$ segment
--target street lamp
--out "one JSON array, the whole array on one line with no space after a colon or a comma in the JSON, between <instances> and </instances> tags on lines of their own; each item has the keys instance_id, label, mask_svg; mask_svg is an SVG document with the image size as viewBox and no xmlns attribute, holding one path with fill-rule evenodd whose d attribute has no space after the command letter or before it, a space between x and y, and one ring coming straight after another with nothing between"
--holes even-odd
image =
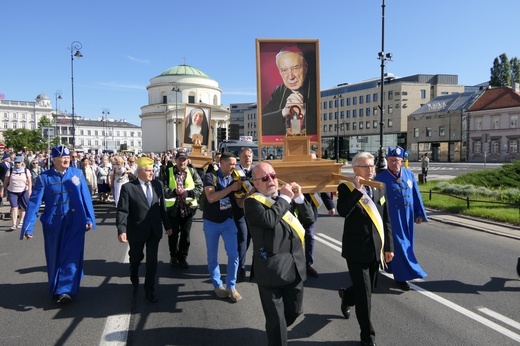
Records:
<instances>
[{"instance_id":1,"label":"street lamp","mask_svg":"<svg viewBox=\"0 0 520 346\"><path fill-rule=\"evenodd\" d=\"M340 160L339 153L339 145L340 141L339 134L339 113L340 115L339 109L340 103L340 99L342 99L342 95L340 94L341 95L336 95L333 97L335 100L337 106L336 123L336 143L335 148L336 162L340 163L339 162Z\"/></svg>"},{"instance_id":2,"label":"street lamp","mask_svg":"<svg viewBox=\"0 0 520 346\"><path fill-rule=\"evenodd\" d=\"M175 118L176 116L175 120L176 140L176 148L179 148L180 146L179 135L178 127L179 129L178 116L178 93L180 92L180 88L178 87L178 83L174 83L174 88L171 90L175 92L175 101L176 99L175 108L176 113Z\"/></svg>"},{"instance_id":3,"label":"street lamp","mask_svg":"<svg viewBox=\"0 0 520 346\"><path fill-rule=\"evenodd\" d=\"M102 110L103 117L102 115L103 121L103 144L104 150L107 150L107 139L106 141L108 125L107 124L107 118L109 114L110 116L110 110L107 108L106 108Z\"/></svg>"},{"instance_id":4,"label":"street lamp","mask_svg":"<svg viewBox=\"0 0 520 346\"><path fill-rule=\"evenodd\" d=\"M80 58L84 56L79 52L82 47L81 43L77 41L73 41L71 44L70 48L71 58L71 83L72 95L71 93L72 107L72 147L75 148L75 118L74 97L74 57Z\"/></svg>"},{"instance_id":5,"label":"street lamp","mask_svg":"<svg viewBox=\"0 0 520 346\"><path fill-rule=\"evenodd\" d=\"M54 132L55 137L59 136L58 135L57 126L58 108L58 100L61 100L62 98L62 92L61 90L57 90L55 93L55 103L56 107L54 119L54 123L55 127Z\"/></svg>"},{"instance_id":6,"label":"street lamp","mask_svg":"<svg viewBox=\"0 0 520 346\"><path fill-rule=\"evenodd\" d=\"M384 109L384 74L385 64L386 60L391 61L392 55L390 52L385 54L384 49L384 40L385 18L385 0L382 0L382 41L381 50L378 54L378 58L381 62L380 93L380 146L377 159L376 168L377 173L378 173L386 169L386 162L384 157L383 142L383 133L384 121L383 117Z\"/></svg>"}]
</instances>

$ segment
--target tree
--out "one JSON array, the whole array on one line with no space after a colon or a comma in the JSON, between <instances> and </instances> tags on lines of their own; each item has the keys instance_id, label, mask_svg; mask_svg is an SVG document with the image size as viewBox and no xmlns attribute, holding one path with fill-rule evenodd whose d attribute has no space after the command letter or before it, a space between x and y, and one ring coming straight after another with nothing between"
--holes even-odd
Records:
<instances>
[{"instance_id":1,"label":"tree","mask_svg":"<svg viewBox=\"0 0 520 346\"><path fill-rule=\"evenodd\" d=\"M499 57L494 59L493 66L490 71L491 71L490 80L490 86L512 86L514 82L520 83L520 61L516 57L508 61L507 53L502 53Z\"/></svg>"}]
</instances>

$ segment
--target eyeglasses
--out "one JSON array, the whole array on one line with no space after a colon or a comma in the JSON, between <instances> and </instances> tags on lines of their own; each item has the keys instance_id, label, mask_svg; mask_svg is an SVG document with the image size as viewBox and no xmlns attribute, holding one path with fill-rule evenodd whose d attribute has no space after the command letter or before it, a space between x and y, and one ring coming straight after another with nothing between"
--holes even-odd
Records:
<instances>
[{"instance_id":1,"label":"eyeglasses","mask_svg":"<svg viewBox=\"0 0 520 346\"><path fill-rule=\"evenodd\" d=\"M35 165L39 164L36 162L31 163L34 165Z\"/></svg>"},{"instance_id":2,"label":"eyeglasses","mask_svg":"<svg viewBox=\"0 0 520 346\"><path fill-rule=\"evenodd\" d=\"M280 69L280 73L284 75L287 75L289 70L292 71L293 74L298 74L302 68L302 66L301 65L297 65L289 68L282 68Z\"/></svg>"},{"instance_id":3,"label":"eyeglasses","mask_svg":"<svg viewBox=\"0 0 520 346\"><path fill-rule=\"evenodd\" d=\"M255 181L257 180L261 180L263 182L267 182L270 177L272 181L273 180L277 178L277 174L275 173L270 173L265 176L260 178L254 179Z\"/></svg>"},{"instance_id":4,"label":"eyeglasses","mask_svg":"<svg viewBox=\"0 0 520 346\"><path fill-rule=\"evenodd\" d=\"M375 165L364 165L362 166L354 166L356 167L364 169L374 169L375 167Z\"/></svg>"}]
</instances>

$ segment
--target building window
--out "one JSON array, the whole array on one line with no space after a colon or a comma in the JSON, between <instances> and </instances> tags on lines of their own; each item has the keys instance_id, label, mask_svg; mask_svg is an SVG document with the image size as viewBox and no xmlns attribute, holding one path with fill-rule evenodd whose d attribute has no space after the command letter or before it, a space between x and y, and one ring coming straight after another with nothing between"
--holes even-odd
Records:
<instances>
[{"instance_id":1,"label":"building window","mask_svg":"<svg viewBox=\"0 0 520 346\"><path fill-rule=\"evenodd\" d=\"M332 128L332 123L331 125L330 123L328 132L332 132L333 126Z\"/></svg>"},{"instance_id":2,"label":"building window","mask_svg":"<svg viewBox=\"0 0 520 346\"><path fill-rule=\"evenodd\" d=\"M18 119L18 117L17 113L13 113L13 119L16 120Z\"/></svg>"},{"instance_id":3,"label":"building window","mask_svg":"<svg viewBox=\"0 0 520 346\"><path fill-rule=\"evenodd\" d=\"M162 98L162 103L165 104L167 103L167 95L163 95Z\"/></svg>"},{"instance_id":4,"label":"building window","mask_svg":"<svg viewBox=\"0 0 520 346\"><path fill-rule=\"evenodd\" d=\"M188 103L194 104L195 102L195 96L193 95L189 95L188 98Z\"/></svg>"},{"instance_id":5,"label":"building window","mask_svg":"<svg viewBox=\"0 0 520 346\"><path fill-rule=\"evenodd\" d=\"M475 120L475 130L482 130L482 119L480 118L476 119Z\"/></svg>"},{"instance_id":6,"label":"building window","mask_svg":"<svg viewBox=\"0 0 520 346\"><path fill-rule=\"evenodd\" d=\"M371 96L372 95L368 94L366 96L366 102L369 103L371 102Z\"/></svg>"},{"instance_id":7,"label":"building window","mask_svg":"<svg viewBox=\"0 0 520 346\"><path fill-rule=\"evenodd\" d=\"M327 119L327 113L324 113L323 116L323 120L326 121Z\"/></svg>"},{"instance_id":8,"label":"building window","mask_svg":"<svg viewBox=\"0 0 520 346\"><path fill-rule=\"evenodd\" d=\"M373 107L373 115L376 116L377 116L378 112L378 107Z\"/></svg>"},{"instance_id":9,"label":"building window","mask_svg":"<svg viewBox=\"0 0 520 346\"><path fill-rule=\"evenodd\" d=\"M472 151L476 154L478 154L482 153L482 142L480 141L474 141L473 144L474 150Z\"/></svg>"},{"instance_id":10,"label":"building window","mask_svg":"<svg viewBox=\"0 0 520 346\"><path fill-rule=\"evenodd\" d=\"M518 153L518 140L514 139L515 140L509 140L509 153Z\"/></svg>"},{"instance_id":11,"label":"building window","mask_svg":"<svg viewBox=\"0 0 520 346\"><path fill-rule=\"evenodd\" d=\"M370 121L366 121L366 126L365 124L366 129L370 129Z\"/></svg>"},{"instance_id":12,"label":"building window","mask_svg":"<svg viewBox=\"0 0 520 346\"><path fill-rule=\"evenodd\" d=\"M353 113L353 117L357 117L357 110L354 109L352 115Z\"/></svg>"},{"instance_id":13,"label":"building window","mask_svg":"<svg viewBox=\"0 0 520 346\"><path fill-rule=\"evenodd\" d=\"M324 101L323 104L323 109L327 109L327 101Z\"/></svg>"},{"instance_id":14,"label":"building window","mask_svg":"<svg viewBox=\"0 0 520 346\"><path fill-rule=\"evenodd\" d=\"M333 120L333 114L331 111L329 114L329 120Z\"/></svg>"},{"instance_id":15,"label":"building window","mask_svg":"<svg viewBox=\"0 0 520 346\"><path fill-rule=\"evenodd\" d=\"M420 135L420 129L418 128L414 128L414 138L418 138Z\"/></svg>"},{"instance_id":16,"label":"building window","mask_svg":"<svg viewBox=\"0 0 520 346\"><path fill-rule=\"evenodd\" d=\"M355 131L357 130L357 124L358 123L354 122L352 124L352 130Z\"/></svg>"},{"instance_id":17,"label":"building window","mask_svg":"<svg viewBox=\"0 0 520 346\"><path fill-rule=\"evenodd\" d=\"M376 120L373 121L373 126L371 126L375 129L376 129L378 124Z\"/></svg>"},{"instance_id":18,"label":"building window","mask_svg":"<svg viewBox=\"0 0 520 346\"><path fill-rule=\"evenodd\" d=\"M445 128L444 126L440 126L439 129L439 136L444 137L445 135Z\"/></svg>"},{"instance_id":19,"label":"building window","mask_svg":"<svg viewBox=\"0 0 520 346\"><path fill-rule=\"evenodd\" d=\"M498 129L500 128L499 123L499 119L500 121L499 117L493 117L492 120L492 129Z\"/></svg>"},{"instance_id":20,"label":"building window","mask_svg":"<svg viewBox=\"0 0 520 346\"><path fill-rule=\"evenodd\" d=\"M355 96L351 99L353 99L353 105L357 105L357 96Z\"/></svg>"},{"instance_id":21,"label":"building window","mask_svg":"<svg viewBox=\"0 0 520 346\"><path fill-rule=\"evenodd\" d=\"M518 115L512 115L510 119L510 128L517 128L518 126Z\"/></svg>"},{"instance_id":22,"label":"building window","mask_svg":"<svg viewBox=\"0 0 520 346\"><path fill-rule=\"evenodd\" d=\"M349 98L346 99L347 106L350 106L351 104L351 99Z\"/></svg>"},{"instance_id":23,"label":"building window","mask_svg":"<svg viewBox=\"0 0 520 346\"><path fill-rule=\"evenodd\" d=\"M8 124L9 123L5 122L4 121L3 126L4 129L8 129Z\"/></svg>"},{"instance_id":24,"label":"building window","mask_svg":"<svg viewBox=\"0 0 520 346\"><path fill-rule=\"evenodd\" d=\"M364 95L360 95L359 98L359 102L360 104L364 104Z\"/></svg>"},{"instance_id":25,"label":"building window","mask_svg":"<svg viewBox=\"0 0 520 346\"><path fill-rule=\"evenodd\" d=\"M362 109L359 109L359 117L363 117L363 115L364 109L360 108Z\"/></svg>"},{"instance_id":26,"label":"building window","mask_svg":"<svg viewBox=\"0 0 520 346\"><path fill-rule=\"evenodd\" d=\"M341 111L340 116L341 119L344 119L345 117L345 112L343 111Z\"/></svg>"},{"instance_id":27,"label":"building window","mask_svg":"<svg viewBox=\"0 0 520 346\"><path fill-rule=\"evenodd\" d=\"M378 95L379 94L375 93L373 95L373 102L377 102L378 100Z\"/></svg>"},{"instance_id":28,"label":"building window","mask_svg":"<svg viewBox=\"0 0 520 346\"><path fill-rule=\"evenodd\" d=\"M499 153L499 142L500 141L495 140L491 141L491 146L490 151L495 154Z\"/></svg>"},{"instance_id":29,"label":"building window","mask_svg":"<svg viewBox=\"0 0 520 346\"><path fill-rule=\"evenodd\" d=\"M392 114L393 112L393 108L390 104L388 107L388 114Z\"/></svg>"},{"instance_id":30,"label":"building window","mask_svg":"<svg viewBox=\"0 0 520 346\"><path fill-rule=\"evenodd\" d=\"M388 119L388 126L389 128L393 126L393 122L392 119Z\"/></svg>"},{"instance_id":31,"label":"building window","mask_svg":"<svg viewBox=\"0 0 520 346\"><path fill-rule=\"evenodd\" d=\"M347 110L346 117L349 118L351 117L351 111L349 110Z\"/></svg>"},{"instance_id":32,"label":"building window","mask_svg":"<svg viewBox=\"0 0 520 346\"><path fill-rule=\"evenodd\" d=\"M422 99L426 99L426 91L425 89L421 89L420 92L420 98Z\"/></svg>"},{"instance_id":33,"label":"building window","mask_svg":"<svg viewBox=\"0 0 520 346\"><path fill-rule=\"evenodd\" d=\"M363 129L363 123L361 120L359 123L359 128L360 130Z\"/></svg>"},{"instance_id":34,"label":"building window","mask_svg":"<svg viewBox=\"0 0 520 346\"><path fill-rule=\"evenodd\" d=\"M323 125L323 132L327 132L327 125Z\"/></svg>"},{"instance_id":35,"label":"building window","mask_svg":"<svg viewBox=\"0 0 520 346\"><path fill-rule=\"evenodd\" d=\"M345 102L344 103L344 99L342 97L340 100L340 106L343 107Z\"/></svg>"},{"instance_id":36,"label":"building window","mask_svg":"<svg viewBox=\"0 0 520 346\"><path fill-rule=\"evenodd\" d=\"M370 111L371 109L370 108L366 108L365 111L367 117L371 116L370 115Z\"/></svg>"},{"instance_id":37,"label":"building window","mask_svg":"<svg viewBox=\"0 0 520 346\"><path fill-rule=\"evenodd\" d=\"M12 123L12 127L13 129L17 129L17 123Z\"/></svg>"},{"instance_id":38,"label":"building window","mask_svg":"<svg viewBox=\"0 0 520 346\"><path fill-rule=\"evenodd\" d=\"M4 119L8 119L8 114L6 111L4 114Z\"/></svg>"},{"instance_id":39,"label":"building window","mask_svg":"<svg viewBox=\"0 0 520 346\"><path fill-rule=\"evenodd\" d=\"M350 131L350 123L346 123L346 131Z\"/></svg>"},{"instance_id":40,"label":"building window","mask_svg":"<svg viewBox=\"0 0 520 346\"><path fill-rule=\"evenodd\" d=\"M393 100L393 91L388 91L388 100Z\"/></svg>"},{"instance_id":41,"label":"building window","mask_svg":"<svg viewBox=\"0 0 520 346\"><path fill-rule=\"evenodd\" d=\"M432 128L430 127L426 127L426 137L431 137L432 135Z\"/></svg>"},{"instance_id":42,"label":"building window","mask_svg":"<svg viewBox=\"0 0 520 346\"><path fill-rule=\"evenodd\" d=\"M333 108L333 101L331 101L333 100L329 101L329 106L327 107L332 108Z\"/></svg>"}]
</instances>

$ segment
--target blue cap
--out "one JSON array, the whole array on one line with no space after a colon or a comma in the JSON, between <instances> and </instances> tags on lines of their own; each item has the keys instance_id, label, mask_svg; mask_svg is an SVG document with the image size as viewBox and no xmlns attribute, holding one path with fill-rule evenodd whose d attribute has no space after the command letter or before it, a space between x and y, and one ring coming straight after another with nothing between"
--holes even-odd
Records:
<instances>
[{"instance_id":1,"label":"blue cap","mask_svg":"<svg viewBox=\"0 0 520 346\"><path fill-rule=\"evenodd\" d=\"M398 146L394 147L389 147L388 150L387 157L392 157L390 156L404 158L404 155L405 151L402 147Z\"/></svg>"},{"instance_id":2,"label":"blue cap","mask_svg":"<svg viewBox=\"0 0 520 346\"><path fill-rule=\"evenodd\" d=\"M6 154L8 153L4 154L2 158L3 160L7 158L10 158L10 154Z\"/></svg>"},{"instance_id":3,"label":"blue cap","mask_svg":"<svg viewBox=\"0 0 520 346\"><path fill-rule=\"evenodd\" d=\"M54 147L51 152L51 154L53 158L57 157L66 156L70 156L70 150L69 148L65 146L60 145L55 147Z\"/></svg>"}]
</instances>

